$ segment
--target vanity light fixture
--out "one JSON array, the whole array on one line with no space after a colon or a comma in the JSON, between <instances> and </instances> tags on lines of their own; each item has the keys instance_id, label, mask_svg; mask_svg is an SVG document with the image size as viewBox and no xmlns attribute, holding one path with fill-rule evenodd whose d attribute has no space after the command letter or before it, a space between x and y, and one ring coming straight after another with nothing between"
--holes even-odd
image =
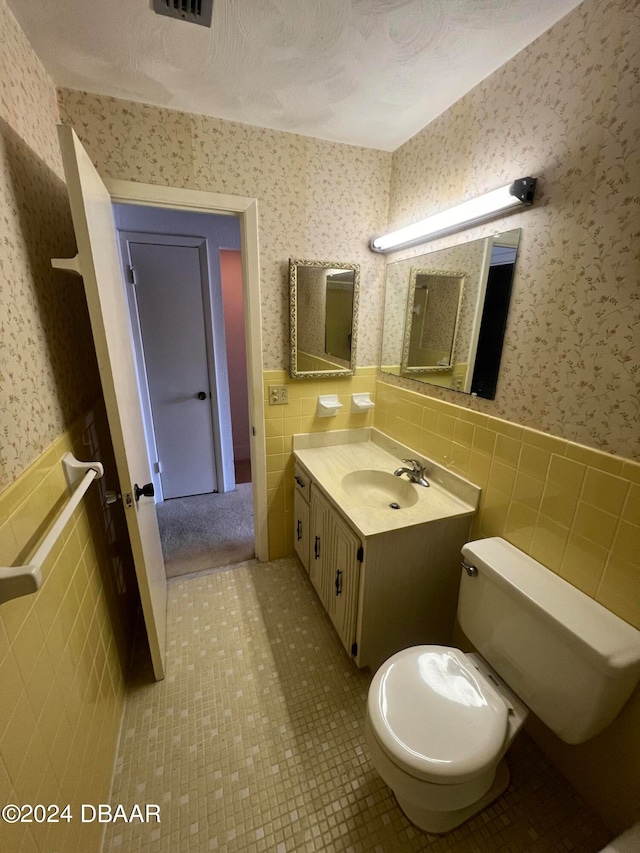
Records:
<instances>
[{"instance_id":1,"label":"vanity light fixture","mask_svg":"<svg viewBox=\"0 0 640 853\"><path fill-rule=\"evenodd\" d=\"M510 184L435 214L410 225L381 236L373 237L370 242L371 250L382 254L434 239L462 228L482 223L499 215L511 212L524 206L530 206L534 201L536 178L526 177L516 180Z\"/></svg>"}]
</instances>

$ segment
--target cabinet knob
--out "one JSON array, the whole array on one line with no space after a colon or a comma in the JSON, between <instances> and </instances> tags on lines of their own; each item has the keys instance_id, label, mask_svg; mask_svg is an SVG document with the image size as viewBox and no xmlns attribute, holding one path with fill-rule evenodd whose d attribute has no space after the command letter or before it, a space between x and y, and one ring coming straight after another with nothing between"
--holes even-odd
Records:
<instances>
[{"instance_id":1,"label":"cabinet knob","mask_svg":"<svg viewBox=\"0 0 640 853\"><path fill-rule=\"evenodd\" d=\"M341 581L342 575L342 571L337 569L336 574L335 586L336 592L336 596L340 596L342 589L342 585Z\"/></svg>"}]
</instances>

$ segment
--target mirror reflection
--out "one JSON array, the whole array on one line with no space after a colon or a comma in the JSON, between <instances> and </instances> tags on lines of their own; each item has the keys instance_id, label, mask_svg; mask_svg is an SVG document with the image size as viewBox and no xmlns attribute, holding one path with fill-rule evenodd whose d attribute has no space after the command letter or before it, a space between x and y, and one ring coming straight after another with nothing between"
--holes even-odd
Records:
<instances>
[{"instance_id":1,"label":"mirror reflection","mask_svg":"<svg viewBox=\"0 0 640 853\"><path fill-rule=\"evenodd\" d=\"M464 274L413 269L411 273L405 325L405 336L401 369L403 373L412 375L448 371L455 363L456 342L465 280Z\"/></svg>"},{"instance_id":2,"label":"mirror reflection","mask_svg":"<svg viewBox=\"0 0 640 853\"><path fill-rule=\"evenodd\" d=\"M500 234L398 261L387 265L381 368L384 372L490 399L494 399L510 299L520 228ZM437 297L429 283L437 279L450 283L447 291L442 283ZM452 306L458 293L457 312Z\"/></svg>"},{"instance_id":3,"label":"mirror reflection","mask_svg":"<svg viewBox=\"0 0 640 853\"><path fill-rule=\"evenodd\" d=\"M290 259L290 332L291 352L290 372L292 377L305 378L353 375L355 367L355 359L359 286L359 268L358 264Z\"/></svg>"}]
</instances>

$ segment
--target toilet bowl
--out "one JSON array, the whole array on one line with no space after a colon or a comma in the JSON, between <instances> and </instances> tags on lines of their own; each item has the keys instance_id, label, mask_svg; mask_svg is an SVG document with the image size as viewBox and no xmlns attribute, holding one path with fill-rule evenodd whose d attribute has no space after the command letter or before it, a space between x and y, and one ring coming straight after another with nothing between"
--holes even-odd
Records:
<instances>
[{"instance_id":1,"label":"toilet bowl","mask_svg":"<svg viewBox=\"0 0 640 853\"><path fill-rule=\"evenodd\" d=\"M426 645L406 649L391 657L375 674L369 692L365 731L371 758L379 773L392 790L405 814L415 825L431 833L443 833L454 829L502 793L508 785L509 775L503 755L526 719L527 708L479 656L448 647Z\"/></svg>"},{"instance_id":2,"label":"toilet bowl","mask_svg":"<svg viewBox=\"0 0 640 853\"><path fill-rule=\"evenodd\" d=\"M585 742L610 724L632 694L640 677L640 632L503 539L497 537L465 544L457 615L459 626L478 653L468 654L447 646L423 645L399 651L382 665L372 680L367 701L366 736L372 762L392 791L409 820L430 833L446 833L478 812L504 791L510 779L504 755L531 710L560 738L570 745Z\"/></svg>"}]
</instances>

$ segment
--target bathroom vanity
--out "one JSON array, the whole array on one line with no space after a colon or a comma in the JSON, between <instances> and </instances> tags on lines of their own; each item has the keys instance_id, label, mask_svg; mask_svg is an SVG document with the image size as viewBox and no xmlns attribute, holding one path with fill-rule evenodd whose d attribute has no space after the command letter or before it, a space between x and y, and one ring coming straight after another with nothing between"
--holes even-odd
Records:
<instances>
[{"instance_id":1,"label":"bathroom vanity","mask_svg":"<svg viewBox=\"0 0 640 853\"><path fill-rule=\"evenodd\" d=\"M472 517L478 505L480 489L450 471L403 446L373 428L294 436L295 476L294 511L294 544L298 555L347 652L360 667L369 666L373 671L394 652L418 643L447 644L451 642L460 578L460 549L469 538ZM416 485L392 473L408 458L418 458L424 465L429 487Z\"/></svg>"}]
</instances>

